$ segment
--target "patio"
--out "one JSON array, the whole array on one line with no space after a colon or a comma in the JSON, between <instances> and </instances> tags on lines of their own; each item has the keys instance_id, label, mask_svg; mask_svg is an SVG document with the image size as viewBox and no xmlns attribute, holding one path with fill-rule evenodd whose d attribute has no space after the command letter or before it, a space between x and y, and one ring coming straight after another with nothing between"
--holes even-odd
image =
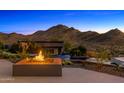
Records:
<instances>
[{"instance_id":1,"label":"patio","mask_svg":"<svg viewBox=\"0 0 124 93\"><path fill-rule=\"evenodd\" d=\"M6 82L4 83L124 83L124 78L122 77L120 77L116 76L103 73L93 71L89 70L86 70L82 68L72 68L64 67L63 69L63 73L62 77L13 77L12 74L12 63L6 60L2 59L0 61L0 82L2 83Z\"/></svg>"}]
</instances>

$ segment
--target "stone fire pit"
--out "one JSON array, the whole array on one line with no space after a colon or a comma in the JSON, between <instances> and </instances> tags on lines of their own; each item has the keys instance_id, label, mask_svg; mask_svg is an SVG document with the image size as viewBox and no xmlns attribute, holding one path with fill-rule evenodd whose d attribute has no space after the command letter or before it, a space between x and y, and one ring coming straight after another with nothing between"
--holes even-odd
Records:
<instances>
[{"instance_id":1,"label":"stone fire pit","mask_svg":"<svg viewBox=\"0 0 124 93\"><path fill-rule=\"evenodd\" d=\"M62 63L60 58L49 58L45 59L45 60L41 62L37 61L31 61L30 59L30 61L25 59L18 62L14 64L13 65L13 76L62 76Z\"/></svg>"}]
</instances>

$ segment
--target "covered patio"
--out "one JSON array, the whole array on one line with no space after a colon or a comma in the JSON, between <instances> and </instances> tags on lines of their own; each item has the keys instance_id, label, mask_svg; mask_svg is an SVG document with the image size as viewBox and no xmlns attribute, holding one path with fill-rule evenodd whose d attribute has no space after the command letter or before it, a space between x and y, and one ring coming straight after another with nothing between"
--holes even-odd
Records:
<instances>
[{"instance_id":1,"label":"covered patio","mask_svg":"<svg viewBox=\"0 0 124 93\"><path fill-rule=\"evenodd\" d=\"M46 51L46 52L51 54L54 55L58 55L62 53L64 45L64 42L62 41L30 41L24 40L26 41L19 40L18 42L20 46L26 47L30 45L30 44L34 44L32 45L37 46L37 49L42 49ZM36 51L35 50L35 52L36 52Z\"/></svg>"}]
</instances>

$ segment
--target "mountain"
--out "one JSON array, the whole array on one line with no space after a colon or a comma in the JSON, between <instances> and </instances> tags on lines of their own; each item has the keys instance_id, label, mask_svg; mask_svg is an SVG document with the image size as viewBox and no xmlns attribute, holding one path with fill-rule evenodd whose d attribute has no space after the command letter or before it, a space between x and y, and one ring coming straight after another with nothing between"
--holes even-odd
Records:
<instances>
[{"instance_id":1,"label":"mountain","mask_svg":"<svg viewBox=\"0 0 124 93\"><path fill-rule=\"evenodd\" d=\"M76 29L73 27L68 27L64 25L60 24L55 26L54 26L46 30L39 30L34 33L30 35L24 35L16 33L12 33L8 34L4 33L0 33L0 41L4 43L11 44L17 42L19 40L26 40L43 41L50 40L48 41L52 40L61 41L61 40L72 45L73 46L77 46L82 45L88 48L89 49L94 49L98 47L110 46L113 45L124 46L124 33L118 29L116 28L117 29L112 29L109 31L105 33L101 34L98 33L94 31L90 31L82 32L77 29Z\"/></svg>"},{"instance_id":2,"label":"mountain","mask_svg":"<svg viewBox=\"0 0 124 93\"><path fill-rule=\"evenodd\" d=\"M2 42L6 44L10 44L15 43L19 40L25 40L26 39L27 40L28 39L27 36L21 34L13 33L8 34L6 33L0 33L0 42Z\"/></svg>"},{"instance_id":3,"label":"mountain","mask_svg":"<svg viewBox=\"0 0 124 93\"><path fill-rule=\"evenodd\" d=\"M107 45L112 44L112 43L121 45L124 44L124 33L118 29L116 28L117 29L112 29L109 31L103 34L101 34L92 39L93 42L97 42L98 43Z\"/></svg>"},{"instance_id":4,"label":"mountain","mask_svg":"<svg viewBox=\"0 0 124 93\"><path fill-rule=\"evenodd\" d=\"M60 25L62 24L58 25L57 25L50 28L45 31L39 31L31 35L31 40L42 40L40 41L45 40L55 40L59 41L63 40L63 41L72 43L73 44L77 44L77 43L79 39L78 34L82 33L78 30L72 27L70 27L70 28L64 25Z\"/></svg>"}]
</instances>

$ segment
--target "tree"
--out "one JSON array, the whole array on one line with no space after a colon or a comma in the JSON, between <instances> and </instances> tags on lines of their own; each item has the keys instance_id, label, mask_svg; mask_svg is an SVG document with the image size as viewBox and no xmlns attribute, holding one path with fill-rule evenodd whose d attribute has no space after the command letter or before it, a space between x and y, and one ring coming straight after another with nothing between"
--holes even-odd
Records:
<instances>
[{"instance_id":1,"label":"tree","mask_svg":"<svg viewBox=\"0 0 124 93\"><path fill-rule=\"evenodd\" d=\"M0 50L4 49L4 45L1 41L0 44Z\"/></svg>"},{"instance_id":2,"label":"tree","mask_svg":"<svg viewBox=\"0 0 124 93\"><path fill-rule=\"evenodd\" d=\"M20 51L16 52L22 57L20 58L27 58L29 56L28 52L29 44L27 43L22 43L19 45Z\"/></svg>"},{"instance_id":3,"label":"tree","mask_svg":"<svg viewBox=\"0 0 124 93\"><path fill-rule=\"evenodd\" d=\"M72 48L72 46L69 42L65 42L64 45L64 51L66 52L70 52Z\"/></svg>"},{"instance_id":4,"label":"tree","mask_svg":"<svg viewBox=\"0 0 124 93\"><path fill-rule=\"evenodd\" d=\"M14 53L16 53L20 50L19 45L20 44L15 43L13 44L12 44L9 50L9 52Z\"/></svg>"},{"instance_id":5,"label":"tree","mask_svg":"<svg viewBox=\"0 0 124 93\"><path fill-rule=\"evenodd\" d=\"M35 53L37 50L38 47L35 43L31 42L33 43L29 43L29 46L27 50L29 53Z\"/></svg>"},{"instance_id":6,"label":"tree","mask_svg":"<svg viewBox=\"0 0 124 93\"><path fill-rule=\"evenodd\" d=\"M78 48L79 52L80 50L79 55L83 55L86 54L87 49L85 47L81 46L79 46Z\"/></svg>"},{"instance_id":7,"label":"tree","mask_svg":"<svg viewBox=\"0 0 124 93\"><path fill-rule=\"evenodd\" d=\"M73 48L70 52L71 56L84 56L86 53L87 49L85 48L86 47L80 46L76 48Z\"/></svg>"}]
</instances>

